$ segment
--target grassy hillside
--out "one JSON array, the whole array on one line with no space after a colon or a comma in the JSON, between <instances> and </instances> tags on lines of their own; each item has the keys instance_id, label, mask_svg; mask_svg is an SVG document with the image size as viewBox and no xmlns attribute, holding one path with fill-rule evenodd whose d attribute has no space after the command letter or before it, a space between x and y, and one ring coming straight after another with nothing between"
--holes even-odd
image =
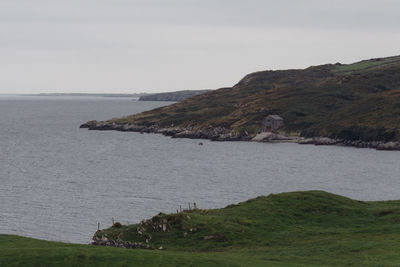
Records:
<instances>
[{"instance_id":1,"label":"grassy hillside","mask_svg":"<svg viewBox=\"0 0 400 267\"><path fill-rule=\"evenodd\" d=\"M95 233L99 237L118 238L135 242L145 242L146 237L155 250L127 249L97 246L65 244L4 235L0 237L0 266L71 266L75 265L94 266L314 266L341 266L345 265L364 266L398 266L400 262L400 201L364 202L354 200L320 191L306 191L280 194L257 198L221 209L184 211L178 214L160 214L140 224L109 228ZM159 223L167 225L165 233L160 227L152 228ZM158 250L161 245L164 250Z\"/></svg>"},{"instance_id":2,"label":"grassy hillside","mask_svg":"<svg viewBox=\"0 0 400 267\"><path fill-rule=\"evenodd\" d=\"M279 114L285 119L285 131L299 132L304 136L323 136L353 140L361 139L366 141L377 140L387 141L400 139L400 81L400 57L385 58L368 60L349 65L331 64L312 67L302 70L263 71L250 74L246 76L234 86L230 88L224 88L190 98L179 103L111 121L116 123L166 127L172 126L189 127L201 130L218 127L224 127L242 133L254 134L260 130L261 119L270 114Z\"/></svg>"}]
</instances>

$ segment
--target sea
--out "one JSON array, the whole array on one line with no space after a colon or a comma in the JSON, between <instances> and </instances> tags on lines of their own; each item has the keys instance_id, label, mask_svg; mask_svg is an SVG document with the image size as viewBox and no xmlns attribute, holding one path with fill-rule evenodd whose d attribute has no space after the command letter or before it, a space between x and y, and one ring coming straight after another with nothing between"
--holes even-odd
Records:
<instances>
[{"instance_id":1,"label":"sea","mask_svg":"<svg viewBox=\"0 0 400 267\"><path fill-rule=\"evenodd\" d=\"M129 98L115 97L19 96L1 95L0 100L0 234L12 234L48 240L88 244L97 229L110 227L113 220L126 224L137 223L161 212L170 213L196 203L197 207L205 209L220 208L263 195L302 190L322 190L364 201L400 199L400 152L380 151L348 147L303 145L284 143L212 142L207 140L175 139L161 135L111 131L91 131L79 128L80 124L90 120L104 120L136 113L171 104L170 102L144 102Z\"/></svg>"}]
</instances>

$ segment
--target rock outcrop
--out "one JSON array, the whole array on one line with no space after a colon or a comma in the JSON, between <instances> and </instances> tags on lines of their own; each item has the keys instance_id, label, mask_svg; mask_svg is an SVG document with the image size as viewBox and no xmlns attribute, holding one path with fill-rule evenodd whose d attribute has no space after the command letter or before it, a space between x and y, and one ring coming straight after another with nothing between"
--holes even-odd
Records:
<instances>
[{"instance_id":1,"label":"rock outcrop","mask_svg":"<svg viewBox=\"0 0 400 267\"><path fill-rule=\"evenodd\" d=\"M145 243L137 242L124 241L119 239L115 240L110 239L104 236L100 238L101 237L94 236L93 239L92 245L107 246L123 248L132 249L152 249L150 245Z\"/></svg>"},{"instance_id":2,"label":"rock outcrop","mask_svg":"<svg viewBox=\"0 0 400 267\"><path fill-rule=\"evenodd\" d=\"M323 137L314 137L316 138L311 138L303 139L298 141L299 144L303 144L326 145L333 145L350 146L360 148L370 148L380 150L396 150L400 151L400 143L398 142L393 142L373 141L369 141L371 142L359 140L350 140L334 139Z\"/></svg>"},{"instance_id":3,"label":"rock outcrop","mask_svg":"<svg viewBox=\"0 0 400 267\"><path fill-rule=\"evenodd\" d=\"M398 142L390 142L386 143L381 143L377 144L376 149L379 150L400 150L400 143Z\"/></svg>"},{"instance_id":4,"label":"rock outcrop","mask_svg":"<svg viewBox=\"0 0 400 267\"><path fill-rule=\"evenodd\" d=\"M315 138L311 138L303 139L298 141L299 144L306 144L323 145L335 145L341 142L341 140L334 139L323 137L313 137Z\"/></svg>"},{"instance_id":5,"label":"rock outcrop","mask_svg":"<svg viewBox=\"0 0 400 267\"><path fill-rule=\"evenodd\" d=\"M295 136L295 137L284 135L286 134L278 133L267 132L263 132L256 135L256 136L251 139L251 141L256 142L297 142L302 138Z\"/></svg>"}]
</instances>

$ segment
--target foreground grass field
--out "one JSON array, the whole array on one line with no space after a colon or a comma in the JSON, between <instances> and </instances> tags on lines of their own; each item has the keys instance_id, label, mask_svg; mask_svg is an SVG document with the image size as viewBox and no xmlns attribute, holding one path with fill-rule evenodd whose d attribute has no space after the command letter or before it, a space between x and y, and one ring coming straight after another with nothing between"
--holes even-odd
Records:
<instances>
[{"instance_id":1,"label":"foreground grass field","mask_svg":"<svg viewBox=\"0 0 400 267\"><path fill-rule=\"evenodd\" d=\"M148 238L154 250L131 250L118 248L58 243L4 235L0 237L0 266L225 266L396 266L400 266L400 201L364 202L354 200L320 191L309 191L278 194L257 198L221 209L184 211L177 214L160 214L140 224L109 228L96 233L97 237L127 240L134 242L143 242ZM166 231L153 226L159 223L166 224ZM161 245L164 250L158 250Z\"/></svg>"},{"instance_id":2,"label":"foreground grass field","mask_svg":"<svg viewBox=\"0 0 400 267\"><path fill-rule=\"evenodd\" d=\"M245 266L249 264L253 266L263 266L267 261L258 258L250 259L241 257L241 253L195 253L172 251L146 250L132 250L117 248L86 245L68 244L7 235L0 235L0 266ZM276 266L282 266L277 263Z\"/></svg>"}]
</instances>

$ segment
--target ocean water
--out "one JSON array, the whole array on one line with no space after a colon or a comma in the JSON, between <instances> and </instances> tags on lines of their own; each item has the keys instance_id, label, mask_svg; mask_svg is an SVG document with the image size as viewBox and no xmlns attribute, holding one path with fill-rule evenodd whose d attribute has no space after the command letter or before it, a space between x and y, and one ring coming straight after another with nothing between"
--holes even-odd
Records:
<instances>
[{"instance_id":1,"label":"ocean water","mask_svg":"<svg viewBox=\"0 0 400 267\"><path fill-rule=\"evenodd\" d=\"M299 190L323 190L361 200L381 200L400 199L400 152L379 151L345 147L286 144L267 144L244 142L213 142L201 140L205 145L199 146L199 140L183 139L174 139L160 135L109 131L90 131L78 128L80 124L92 119L102 120L134 113L169 104L165 102L140 102L125 98L0 96L0 233L21 235L43 239L79 243L89 243L99 221L101 228L110 227L113 218L122 223L135 223L161 212L175 212L179 206L187 207L188 203L196 202L199 208L218 208L262 195Z\"/></svg>"}]
</instances>

